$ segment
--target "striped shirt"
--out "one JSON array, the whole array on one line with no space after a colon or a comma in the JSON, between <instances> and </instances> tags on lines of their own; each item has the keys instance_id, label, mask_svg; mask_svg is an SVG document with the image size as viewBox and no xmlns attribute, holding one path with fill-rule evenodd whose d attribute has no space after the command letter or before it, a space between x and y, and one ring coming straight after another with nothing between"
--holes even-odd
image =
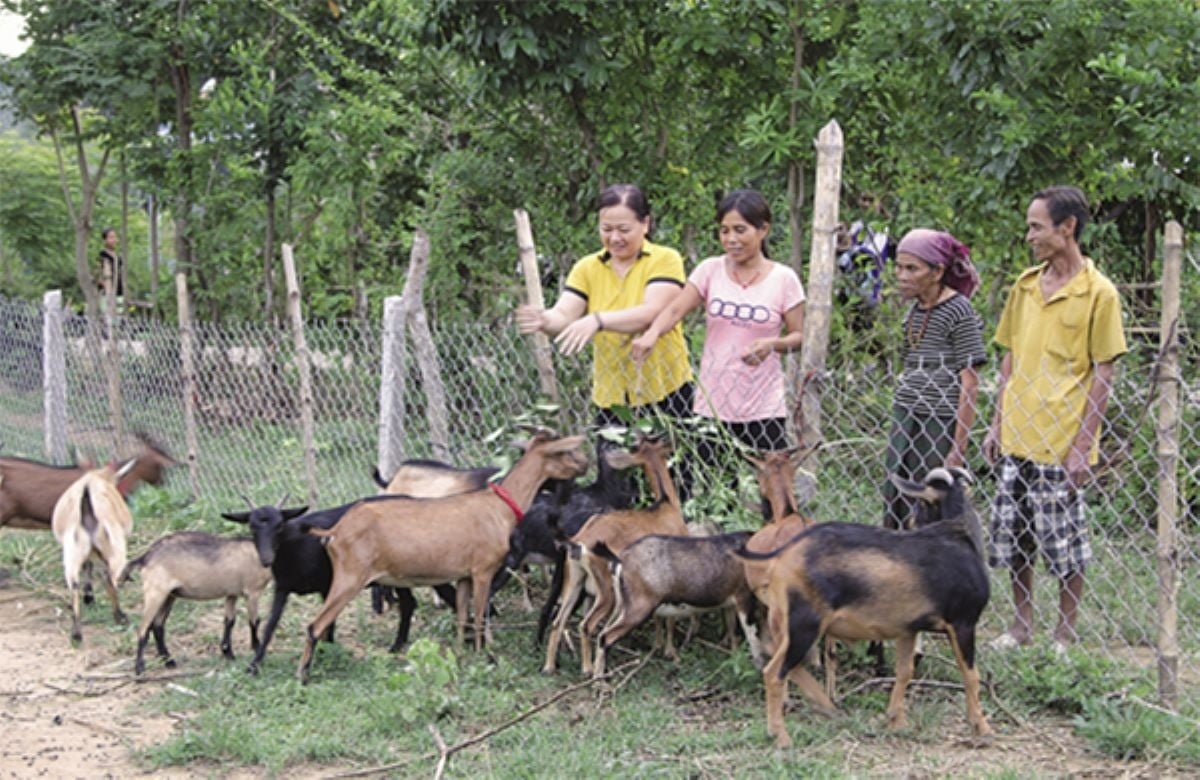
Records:
<instances>
[{"instance_id":1,"label":"striped shirt","mask_svg":"<svg viewBox=\"0 0 1200 780\"><path fill-rule=\"evenodd\" d=\"M905 319L904 334L903 368L895 393L895 405L916 414L943 417L955 417L957 411L961 387L960 372L965 368L986 363L987 357L982 337L983 322L964 295L956 294L927 310L913 303Z\"/></svg>"}]
</instances>

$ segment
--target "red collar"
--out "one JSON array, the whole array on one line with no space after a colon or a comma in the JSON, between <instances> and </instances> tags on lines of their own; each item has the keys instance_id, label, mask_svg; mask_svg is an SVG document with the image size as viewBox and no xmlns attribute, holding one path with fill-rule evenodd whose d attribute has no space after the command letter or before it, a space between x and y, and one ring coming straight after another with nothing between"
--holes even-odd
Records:
<instances>
[{"instance_id":1,"label":"red collar","mask_svg":"<svg viewBox=\"0 0 1200 780\"><path fill-rule=\"evenodd\" d=\"M511 495L503 486L498 483L490 483L489 488L516 514L516 521L518 524L523 520L524 514L515 500Z\"/></svg>"}]
</instances>

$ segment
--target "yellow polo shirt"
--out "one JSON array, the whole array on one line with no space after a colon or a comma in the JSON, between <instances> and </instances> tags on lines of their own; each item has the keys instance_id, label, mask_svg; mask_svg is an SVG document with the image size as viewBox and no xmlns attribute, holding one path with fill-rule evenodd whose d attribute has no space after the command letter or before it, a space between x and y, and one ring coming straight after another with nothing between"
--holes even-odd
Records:
<instances>
[{"instance_id":1,"label":"yellow polo shirt","mask_svg":"<svg viewBox=\"0 0 1200 780\"><path fill-rule=\"evenodd\" d=\"M635 335L605 331L597 332L593 342L593 402L601 408L623 405L636 406L660 401L693 378L681 326L677 325L661 337L644 363L639 367L632 361L630 344ZM682 288L686 279L682 257L676 250L644 241L642 254L622 279L612 269L603 252L594 253L579 260L573 267L567 279L565 290L580 296L586 301L588 314L620 310L641 305L647 285L665 281Z\"/></svg>"},{"instance_id":2,"label":"yellow polo shirt","mask_svg":"<svg viewBox=\"0 0 1200 780\"><path fill-rule=\"evenodd\" d=\"M1012 352L1012 371L1002 396L1001 449L1006 454L1049 465L1062 464L1082 423L1087 395L1094 379L1096 363L1110 362L1128 351L1122 327L1120 300L1114 285L1098 271L1089 257L1084 268L1047 301L1043 299L1040 283L1046 264L1026 270L1012 287L993 341ZM1094 464L1098 456L1098 437L1088 460Z\"/></svg>"}]
</instances>

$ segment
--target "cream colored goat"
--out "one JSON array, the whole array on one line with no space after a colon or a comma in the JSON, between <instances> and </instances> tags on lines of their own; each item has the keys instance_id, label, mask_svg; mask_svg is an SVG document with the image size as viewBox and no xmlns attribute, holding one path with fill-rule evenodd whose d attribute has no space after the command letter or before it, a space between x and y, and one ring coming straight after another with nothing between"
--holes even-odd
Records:
<instances>
[{"instance_id":1,"label":"cream colored goat","mask_svg":"<svg viewBox=\"0 0 1200 780\"><path fill-rule=\"evenodd\" d=\"M106 467L87 472L66 489L55 505L51 521L52 530L63 551L64 578L71 593L73 619L71 638L76 644L82 640L80 571L89 559L100 560L107 568L105 586L111 601L114 621L123 625L128 621L120 606L117 591L118 579L126 564L127 537L132 527L132 514L116 485L134 466L132 459L118 470Z\"/></svg>"}]
</instances>

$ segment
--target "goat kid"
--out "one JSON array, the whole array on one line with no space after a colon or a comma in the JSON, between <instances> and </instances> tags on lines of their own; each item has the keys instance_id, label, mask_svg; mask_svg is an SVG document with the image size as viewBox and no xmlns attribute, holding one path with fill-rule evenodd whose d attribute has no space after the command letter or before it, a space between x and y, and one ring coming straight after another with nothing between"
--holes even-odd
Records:
<instances>
[{"instance_id":1,"label":"goat kid","mask_svg":"<svg viewBox=\"0 0 1200 780\"><path fill-rule=\"evenodd\" d=\"M750 538L749 531L705 536L645 536L629 545L618 558L603 541L593 547L593 553L613 563L617 603L614 620L600 635L594 669L595 677L605 674L605 661L608 649L620 639L653 615L677 617L733 606L748 643L756 668L763 668L763 656L755 625L756 600L746 582L742 561L734 555Z\"/></svg>"},{"instance_id":2,"label":"goat kid","mask_svg":"<svg viewBox=\"0 0 1200 780\"><path fill-rule=\"evenodd\" d=\"M132 515L118 487L118 482L129 474L134 462L130 461L117 471L108 466L87 472L68 487L55 504L51 518L51 530L62 548L64 576L72 601L72 622L71 639L74 644L82 642L80 573L85 563L93 559L99 560L107 569L105 585L111 601L113 620L122 625L128 621L120 606L117 590L117 581L126 564L126 539L132 527Z\"/></svg>"},{"instance_id":3,"label":"goat kid","mask_svg":"<svg viewBox=\"0 0 1200 780\"><path fill-rule=\"evenodd\" d=\"M574 479L586 469L587 459L580 449L584 436L560 437L541 431L529 443L524 453L503 480L486 490L436 500L389 496L373 502L361 502L349 509L334 529L310 529L313 535L324 539L334 571L329 595L321 611L308 627L306 644L297 672L301 680L307 680L317 637L337 616L359 590L372 581L399 588L458 582L458 642L462 646L466 632L468 585L474 597L475 647L482 650L490 585L507 552L510 534L531 504L539 487L547 479Z\"/></svg>"},{"instance_id":4,"label":"goat kid","mask_svg":"<svg viewBox=\"0 0 1200 780\"><path fill-rule=\"evenodd\" d=\"M175 666L165 643L165 623L177 598L193 600L225 599L224 627L220 647L225 658L233 660L232 633L236 618L236 606L238 597L245 598L251 646L254 651L259 649L258 610L260 596L271 580L271 569L262 564L252 538L227 538L199 532L180 532L161 538L152 544L143 555L129 562L122 573L118 583L126 582L134 571L141 570L143 597L143 613L139 629L134 674L141 675L145 668L144 651L152 631L158 655L169 669Z\"/></svg>"},{"instance_id":5,"label":"goat kid","mask_svg":"<svg viewBox=\"0 0 1200 780\"><path fill-rule=\"evenodd\" d=\"M585 591L594 595L594 600L580 627L581 671L586 675L593 673L592 641L604 623L611 617L615 602L612 577L606 561L593 555L591 551L601 542L617 557L634 541L650 534L683 536L688 533L683 517L679 498L667 469L670 446L665 439L642 436L632 452L612 451L609 462L620 468L643 467L657 501L649 508L620 510L593 515L569 541L565 580L554 625L548 643L543 673L556 672L558 648L566 634L569 618Z\"/></svg>"},{"instance_id":6,"label":"goat kid","mask_svg":"<svg viewBox=\"0 0 1200 780\"><path fill-rule=\"evenodd\" d=\"M938 522L907 532L856 524L824 523L801 532L783 547L768 553L738 552L748 560L771 561L767 591L768 621L777 646L763 673L766 692L767 730L781 749L791 745L782 717L788 679L793 680L817 707L828 715L837 712L832 700L801 664L817 637L851 640L896 639L896 680L886 712L891 729L906 727L905 693L912 676L915 636L922 631L947 634L965 685L968 722L978 736L992 733L980 705L978 672L975 665L976 624L989 598L989 583L982 554L982 532L974 512L969 510L963 476L941 468L932 470L922 484L893 479L903 493L940 506Z\"/></svg>"}]
</instances>

